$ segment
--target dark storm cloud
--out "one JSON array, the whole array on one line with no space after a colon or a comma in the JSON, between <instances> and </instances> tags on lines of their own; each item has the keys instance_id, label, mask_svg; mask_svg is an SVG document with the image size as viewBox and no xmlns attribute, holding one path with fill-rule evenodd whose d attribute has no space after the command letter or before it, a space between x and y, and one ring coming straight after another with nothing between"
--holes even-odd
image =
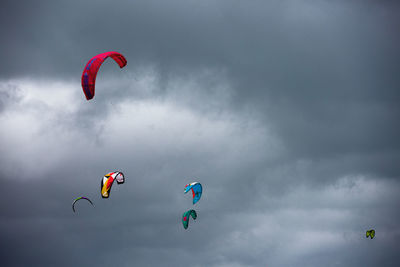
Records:
<instances>
[{"instance_id":1,"label":"dark storm cloud","mask_svg":"<svg viewBox=\"0 0 400 267\"><path fill-rule=\"evenodd\" d=\"M167 1L65 1L2 2L0 10L1 57L0 120L3 127L0 150L1 182L6 190L1 196L1 256L7 266L107 266L182 266L190 263L195 266L397 266L400 261L398 255L399 215L399 140L399 34L398 2L387 1ZM105 62L97 76L96 97L87 103L80 88L80 78L83 66L94 54L116 49L127 57L128 65L122 70L111 60ZM200 217L184 232L179 219L191 198L181 192L190 177L197 178L205 185L204 199L195 206ZM127 184L113 186L110 200L100 199L98 190L101 176L115 168L127 173ZM87 195L95 200L95 208L80 206L83 212L72 215L70 204L78 195ZM362 239L366 228L376 227L377 237L374 241Z\"/></svg>"},{"instance_id":2,"label":"dark storm cloud","mask_svg":"<svg viewBox=\"0 0 400 267\"><path fill-rule=\"evenodd\" d=\"M5 4L3 21L12 21L9 27L2 26L3 35L8 37L2 43L3 62L1 72L3 77L33 75L64 77L79 77L82 67L90 57L97 53L112 49L122 52L128 59L128 66L134 70L146 66L154 68L159 81L160 94L168 89L169 82L177 77L188 76L204 69L225 70L229 85L234 91L233 108L238 110L244 105L256 106L261 116L273 121L277 132L299 156L312 157L322 157L362 150L373 153L382 148L389 149L399 149L397 122L399 101L398 86L400 80L396 74L399 67L399 36L395 33L400 23L396 11L400 7L394 2L376 3L346 2L342 1L317 3L281 1L245 3L241 1L227 2L170 1L166 3L146 1L110 3L104 2L55 3L42 1L30 7L15 3ZM127 90L116 90L111 93L116 97L126 94ZM203 88L208 88L206 79Z\"/></svg>"}]
</instances>

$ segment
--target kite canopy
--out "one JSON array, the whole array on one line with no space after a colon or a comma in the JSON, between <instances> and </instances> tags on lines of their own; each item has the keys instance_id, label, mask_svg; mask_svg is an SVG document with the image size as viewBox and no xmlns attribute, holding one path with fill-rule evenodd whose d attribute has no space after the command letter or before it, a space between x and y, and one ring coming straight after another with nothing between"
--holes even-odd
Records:
<instances>
[{"instance_id":1,"label":"kite canopy","mask_svg":"<svg viewBox=\"0 0 400 267\"><path fill-rule=\"evenodd\" d=\"M366 238L370 237L372 240L375 236L375 230L371 229L372 230L367 230L366 233Z\"/></svg>"},{"instance_id":2,"label":"kite canopy","mask_svg":"<svg viewBox=\"0 0 400 267\"><path fill-rule=\"evenodd\" d=\"M196 220L197 216L196 211L192 209L190 210L189 210L184 213L183 214L182 221L184 229L187 229L188 228L189 220L190 216L192 216L193 220Z\"/></svg>"},{"instance_id":3,"label":"kite canopy","mask_svg":"<svg viewBox=\"0 0 400 267\"><path fill-rule=\"evenodd\" d=\"M94 205L91 200L85 197L79 197L75 199L72 204L72 208L75 213L75 203L79 200L84 199L88 201L94 206Z\"/></svg>"},{"instance_id":4,"label":"kite canopy","mask_svg":"<svg viewBox=\"0 0 400 267\"><path fill-rule=\"evenodd\" d=\"M125 179L123 173L118 171L114 171L116 172L112 172L105 175L101 181L101 194L103 198L108 198L110 193L111 188L114 181L115 179L119 185L120 184L124 183Z\"/></svg>"},{"instance_id":5,"label":"kite canopy","mask_svg":"<svg viewBox=\"0 0 400 267\"><path fill-rule=\"evenodd\" d=\"M88 100L92 99L95 94L95 82L98 70L104 61L109 57L113 58L122 69L127 63L127 61L123 55L117 52L111 51L112 52L107 52L97 55L89 60L84 69L81 80L83 91L87 99Z\"/></svg>"},{"instance_id":6,"label":"kite canopy","mask_svg":"<svg viewBox=\"0 0 400 267\"><path fill-rule=\"evenodd\" d=\"M202 193L202 186L201 184L197 182L192 182L194 183L186 184L184 192L185 194L191 190L192 190L193 198L193 204L194 204L200 200Z\"/></svg>"}]
</instances>

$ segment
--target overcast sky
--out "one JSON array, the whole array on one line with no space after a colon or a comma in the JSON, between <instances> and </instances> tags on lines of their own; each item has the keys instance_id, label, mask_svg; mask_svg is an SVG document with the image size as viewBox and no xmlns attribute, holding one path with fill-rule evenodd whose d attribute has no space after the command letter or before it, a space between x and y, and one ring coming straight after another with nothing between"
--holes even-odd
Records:
<instances>
[{"instance_id":1,"label":"overcast sky","mask_svg":"<svg viewBox=\"0 0 400 267\"><path fill-rule=\"evenodd\" d=\"M400 74L400 4L396 1L225 0L111 1L0 1L0 183L0 253L2 266L281 266L347 266L351 267L400 266ZM111 58L105 61L97 75L95 98L87 102L81 87L81 74L90 57L106 51L119 51L129 62L122 70ZM100 182L104 174L116 170L125 173L126 184L112 186L110 199L101 199ZM183 193L184 185L195 181L202 183L204 191L201 200L193 206L191 196ZM198 218L185 231L181 222L183 212L192 208L197 211ZM82 201L77 204L77 213L72 212L71 203L78 196L87 196L94 202L95 208ZM376 236L373 240L365 238L365 230L376 229Z\"/></svg>"}]
</instances>

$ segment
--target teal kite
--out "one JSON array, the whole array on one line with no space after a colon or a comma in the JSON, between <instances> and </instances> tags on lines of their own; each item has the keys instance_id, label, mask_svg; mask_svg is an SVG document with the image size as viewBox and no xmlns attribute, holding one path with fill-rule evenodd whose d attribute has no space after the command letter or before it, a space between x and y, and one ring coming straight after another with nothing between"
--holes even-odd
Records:
<instances>
[{"instance_id":1,"label":"teal kite","mask_svg":"<svg viewBox=\"0 0 400 267\"><path fill-rule=\"evenodd\" d=\"M182 221L184 229L187 229L188 228L189 220L190 216L192 216L193 220L196 220L197 216L196 211L192 209L188 211L187 210L184 214L183 212Z\"/></svg>"}]
</instances>

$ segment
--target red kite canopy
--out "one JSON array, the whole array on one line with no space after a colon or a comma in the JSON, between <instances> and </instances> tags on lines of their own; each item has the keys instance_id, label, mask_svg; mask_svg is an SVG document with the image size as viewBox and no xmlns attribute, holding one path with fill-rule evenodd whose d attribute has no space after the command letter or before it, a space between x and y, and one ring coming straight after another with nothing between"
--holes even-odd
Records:
<instances>
[{"instance_id":1,"label":"red kite canopy","mask_svg":"<svg viewBox=\"0 0 400 267\"><path fill-rule=\"evenodd\" d=\"M127 65L127 61L123 55L117 52L111 51L112 52L107 52L97 55L91 59L89 61L86 65L83 72L81 80L82 84L83 91L87 99L88 100L93 99L95 92L95 82L98 70L105 59L109 57L113 58L118 64L122 68Z\"/></svg>"}]
</instances>

